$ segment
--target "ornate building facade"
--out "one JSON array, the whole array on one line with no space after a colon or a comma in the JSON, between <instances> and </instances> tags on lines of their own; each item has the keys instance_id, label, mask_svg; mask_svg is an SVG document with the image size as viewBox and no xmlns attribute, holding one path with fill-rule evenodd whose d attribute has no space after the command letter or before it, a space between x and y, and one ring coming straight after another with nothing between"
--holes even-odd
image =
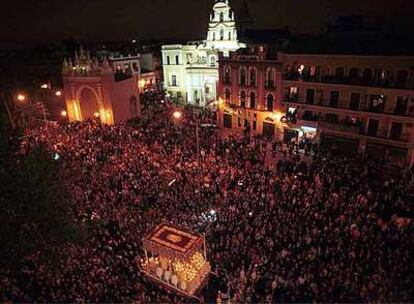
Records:
<instances>
[{"instance_id":1,"label":"ornate building facade","mask_svg":"<svg viewBox=\"0 0 414 304\"><path fill-rule=\"evenodd\" d=\"M412 66L413 57L393 56L328 55L278 53L277 56L271 56L261 47L233 53L229 58L220 57L220 78L218 88L219 99L224 101L219 111L219 123L222 128L236 132L242 132L247 129L252 133L276 138L277 140L288 142L311 138L326 148L334 148L340 153L352 154L365 153L373 157L386 159L401 166L414 164L414 74Z\"/></svg>"},{"instance_id":2,"label":"ornate building facade","mask_svg":"<svg viewBox=\"0 0 414 304\"><path fill-rule=\"evenodd\" d=\"M64 60L62 72L67 111L69 121L82 121L93 118L99 118L102 123L112 124L134 118L140 116L139 87L138 88L140 71L139 56L132 57L106 58L99 60L91 56L81 48L79 56L76 52L74 60Z\"/></svg>"},{"instance_id":3,"label":"ornate building facade","mask_svg":"<svg viewBox=\"0 0 414 304\"><path fill-rule=\"evenodd\" d=\"M185 45L164 45L162 48L162 57L164 77L164 87L167 91L168 95L178 102L187 102L194 105L205 106L217 100L217 96L216 87L218 79L218 56L219 52L223 52L226 57L230 53L246 46L239 42L234 13L231 9L228 0L216 0L213 7L213 11L210 15L210 21L206 40L189 42Z\"/></svg>"}]
</instances>

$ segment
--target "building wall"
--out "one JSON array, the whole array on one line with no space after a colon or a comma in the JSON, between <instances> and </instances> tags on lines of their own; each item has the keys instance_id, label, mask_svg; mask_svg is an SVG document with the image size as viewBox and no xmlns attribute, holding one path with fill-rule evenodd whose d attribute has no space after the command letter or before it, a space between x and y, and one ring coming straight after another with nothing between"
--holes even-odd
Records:
<instances>
[{"instance_id":1,"label":"building wall","mask_svg":"<svg viewBox=\"0 0 414 304\"><path fill-rule=\"evenodd\" d=\"M305 129L316 130L318 139L325 143L342 142L344 150L352 150L356 153L365 152L381 157L386 156L400 164L412 164L414 145L414 90L411 72L404 73L406 77L398 76L399 71L410 66L412 59L405 57L384 57L296 55L278 54L279 61L270 61L255 50L258 57L254 60L248 61L246 56L232 54L231 60L220 59L219 99L226 100L226 89L231 89L231 99L220 108L219 123L224 128L224 114L231 114L233 130L240 131L244 129L243 119L255 121L256 128L251 132L263 135L263 123L274 123L276 131L274 136L280 140L290 129L303 133ZM275 105L272 112L266 110L266 96L269 92L265 88L266 71L273 66L277 68ZM257 88L240 85L240 68L255 66L259 71ZM240 101L240 90L257 91L259 102L256 109L250 109L248 104L243 106ZM373 70L374 77L368 81L363 78L363 70L368 67ZM225 76L227 67L231 68L230 83L226 82ZM295 113L293 120L286 121L287 113ZM345 72L340 71L340 78L336 74L338 66ZM379 121L377 130L373 127L375 121ZM358 100L353 93L360 93L359 104ZM361 73L355 73L355 66Z\"/></svg>"}]
</instances>

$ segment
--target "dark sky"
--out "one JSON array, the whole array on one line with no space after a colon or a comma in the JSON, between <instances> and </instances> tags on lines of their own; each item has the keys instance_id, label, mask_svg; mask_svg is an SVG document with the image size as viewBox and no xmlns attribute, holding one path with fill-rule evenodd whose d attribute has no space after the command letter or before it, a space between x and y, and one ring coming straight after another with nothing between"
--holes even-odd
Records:
<instances>
[{"instance_id":1,"label":"dark sky","mask_svg":"<svg viewBox=\"0 0 414 304\"><path fill-rule=\"evenodd\" d=\"M58 40L71 36L78 39L105 40L129 39L135 36L146 38L163 38L167 37L182 38L204 38L208 17L213 0L3 0L2 7L0 11L0 43L4 46ZM384 16L389 20L400 23L407 22L405 28L414 29L413 15L413 0L247 0L255 23L255 27L264 28L277 28L289 26L297 32L317 32L322 30L328 13L332 15L341 15L358 14L378 16ZM233 7L237 10L243 0L229 0Z\"/></svg>"}]
</instances>

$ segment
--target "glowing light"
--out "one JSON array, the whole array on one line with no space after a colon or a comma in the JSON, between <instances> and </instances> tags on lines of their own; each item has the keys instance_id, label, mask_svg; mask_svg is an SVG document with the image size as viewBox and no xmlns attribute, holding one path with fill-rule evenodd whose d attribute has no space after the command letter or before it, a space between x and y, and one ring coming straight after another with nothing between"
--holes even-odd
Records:
<instances>
[{"instance_id":1,"label":"glowing light","mask_svg":"<svg viewBox=\"0 0 414 304\"><path fill-rule=\"evenodd\" d=\"M40 87L43 89L48 89L49 87L50 86L46 83L42 84Z\"/></svg>"},{"instance_id":2,"label":"glowing light","mask_svg":"<svg viewBox=\"0 0 414 304\"><path fill-rule=\"evenodd\" d=\"M63 110L61 112L61 116L63 117L67 117L67 111Z\"/></svg>"},{"instance_id":3,"label":"glowing light","mask_svg":"<svg viewBox=\"0 0 414 304\"><path fill-rule=\"evenodd\" d=\"M180 111L176 111L173 113L173 117L176 119L180 119L182 117L182 113Z\"/></svg>"},{"instance_id":4,"label":"glowing light","mask_svg":"<svg viewBox=\"0 0 414 304\"><path fill-rule=\"evenodd\" d=\"M99 112L95 112L94 115L97 119L100 115Z\"/></svg>"},{"instance_id":5,"label":"glowing light","mask_svg":"<svg viewBox=\"0 0 414 304\"><path fill-rule=\"evenodd\" d=\"M139 80L138 84L141 89L145 87L146 83L147 82L143 79Z\"/></svg>"},{"instance_id":6,"label":"glowing light","mask_svg":"<svg viewBox=\"0 0 414 304\"><path fill-rule=\"evenodd\" d=\"M300 65L298 68L298 71L301 75L305 67L304 65Z\"/></svg>"},{"instance_id":7,"label":"glowing light","mask_svg":"<svg viewBox=\"0 0 414 304\"><path fill-rule=\"evenodd\" d=\"M59 90L55 92L55 95L58 97L62 96L62 92Z\"/></svg>"},{"instance_id":8,"label":"glowing light","mask_svg":"<svg viewBox=\"0 0 414 304\"><path fill-rule=\"evenodd\" d=\"M280 112L276 112L273 114L273 118L277 121L281 121L280 120L284 115L284 114Z\"/></svg>"},{"instance_id":9,"label":"glowing light","mask_svg":"<svg viewBox=\"0 0 414 304\"><path fill-rule=\"evenodd\" d=\"M26 96L24 94L20 93L17 95L17 100L23 102L21 101L25 101L26 100Z\"/></svg>"}]
</instances>

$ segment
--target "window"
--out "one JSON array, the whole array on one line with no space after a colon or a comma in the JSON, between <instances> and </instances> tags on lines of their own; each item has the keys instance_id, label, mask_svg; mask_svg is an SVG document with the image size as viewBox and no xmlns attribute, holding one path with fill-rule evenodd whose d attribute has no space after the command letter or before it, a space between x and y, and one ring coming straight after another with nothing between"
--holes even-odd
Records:
<instances>
[{"instance_id":1,"label":"window","mask_svg":"<svg viewBox=\"0 0 414 304\"><path fill-rule=\"evenodd\" d=\"M369 110L373 112L381 113L384 111L385 107L386 96L384 94L378 95L374 94L370 96L370 99Z\"/></svg>"},{"instance_id":2,"label":"window","mask_svg":"<svg viewBox=\"0 0 414 304\"><path fill-rule=\"evenodd\" d=\"M250 107L251 109L255 109L256 103L256 96L255 92L251 92L250 95Z\"/></svg>"},{"instance_id":3,"label":"window","mask_svg":"<svg viewBox=\"0 0 414 304\"><path fill-rule=\"evenodd\" d=\"M254 120L253 121L253 122L252 128L255 132L257 128L257 122L258 121Z\"/></svg>"},{"instance_id":4,"label":"window","mask_svg":"<svg viewBox=\"0 0 414 304\"><path fill-rule=\"evenodd\" d=\"M217 40L216 39L216 36L214 31L213 33L213 41Z\"/></svg>"},{"instance_id":5,"label":"window","mask_svg":"<svg viewBox=\"0 0 414 304\"><path fill-rule=\"evenodd\" d=\"M349 74L350 81L351 80L355 80L359 78L359 72L358 68L351 68Z\"/></svg>"},{"instance_id":6,"label":"window","mask_svg":"<svg viewBox=\"0 0 414 304\"><path fill-rule=\"evenodd\" d=\"M339 103L339 91L331 91L330 96L329 106L332 107L338 107Z\"/></svg>"},{"instance_id":7,"label":"window","mask_svg":"<svg viewBox=\"0 0 414 304\"><path fill-rule=\"evenodd\" d=\"M373 73L372 69L368 68L366 68L363 72L363 79L365 83L368 83L372 81L373 77Z\"/></svg>"},{"instance_id":8,"label":"window","mask_svg":"<svg viewBox=\"0 0 414 304\"><path fill-rule=\"evenodd\" d=\"M307 89L306 96L306 103L309 104L314 104L315 92L315 90L313 89Z\"/></svg>"},{"instance_id":9,"label":"window","mask_svg":"<svg viewBox=\"0 0 414 304\"><path fill-rule=\"evenodd\" d=\"M250 129L250 124L249 120L245 119L244 120L244 128L246 129Z\"/></svg>"},{"instance_id":10,"label":"window","mask_svg":"<svg viewBox=\"0 0 414 304\"><path fill-rule=\"evenodd\" d=\"M392 122L390 132L390 138L395 140L399 140L401 138L402 130L403 126L402 123L394 122Z\"/></svg>"},{"instance_id":11,"label":"window","mask_svg":"<svg viewBox=\"0 0 414 304\"><path fill-rule=\"evenodd\" d=\"M408 76L408 72L405 70L400 70L397 75L396 84L397 87L400 88L405 88L407 81Z\"/></svg>"},{"instance_id":12,"label":"window","mask_svg":"<svg viewBox=\"0 0 414 304\"><path fill-rule=\"evenodd\" d=\"M240 71L240 84L241 86L245 86L246 84L246 70L245 68L241 68Z\"/></svg>"},{"instance_id":13,"label":"window","mask_svg":"<svg viewBox=\"0 0 414 304\"><path fill-rule=\"evenodd\" d=\"M394 113L398 115L405 115L407 111L407 109L409 98L404 96L398 96L395 108Z\"/></svg>"},{"instance_id":14,"label":"window","mask_svg":"<svg viewBox=\"0 0 414 304\"><path fill-rule=\"evenodd\" d=\"M228 39L229 41L233 39L232 38L231 32L228 32Z\"/></svg>"},{"instance_id":15,"label":"window","mask_svg":"<svg viewBox=\"0 0 414 304\"><path fill-rule=\"evenodd\" d=\"M213 68L216 64L216 59L213 55L213 58L212 56L210 60L210 64Z\"/></svg>"},{"instance_id":16,"label":"window","mask_svg":"<svg viewBox=\"0 0 414 304\"><path fill-rule=\"evenodd\" d=\"M340 67L339 66L336 70L335 74L336 78L336 79L341 80L344 78L344 68Z\"/></svg>"},{"instance_id":17,"label":"window","mask_svg":"<svg viewBox=\"0 0 414 304\"><path fill-rule=\"evenodd\" d=\"M230 68L228 67L226 67L224 73L225 74L224 81L225 84L231 84L230 75Z\"/></svg>"},{"instance_id":18,"label":"window","mask_svg":"<svg viewBox=\"0 0 414 304\"><path fill-rule=\"evenodd\" d=\"M220 31L220 40L224 40L224 31L222 28Z\"/></svg>"},{"instance_id":19,"label":"window","mask_svg":"<svg viewBox=\"0 0 414 304\"><path fill-rule=\"evenodd\" d=\"M240 106L244 108L245 108L246 104L246 93L243 91L241 91L240 96Z\"/></svg>"},{"instance_id":20,"label":"window","mask_svg":"<svg viewBox=\"0 0 414 304\"><path fill-rule=\"evenodd\" d=\"M179 57L177 54L175 57L176 65L179 65Z\"/></svg>"},{"instance_id":21,"label":"window","mask_svg":"<svg viewBox=\"0 0 414 304\"><path fill-rule=\"evenodd\" d=\"M232 127L232 116L228 114L224 114L223 117L223 126L226 128L231 129Z\"/></svg>"},{"instance_id":22,"label":"window","mask_svg":"<svg viewBox=\"0 0 414 304\"><path fill-rule=\"evenodd\" d=\"M170 56L167 56L167 65L170 65Z\"/></svg>"},{"instance_id":23,"label":"window","mask_svg":"<svg viewBox=\"0 0 414 304\"><path fill-rule=\"evenodd\" d=\"M367 131L367 134L370 136L377 136L377 133L379 124L379 120L375 119L369 119Z\"/></svg>"},{"instance_id":24,"label":"window","mask_svg":"<svg viewBox=\"0 0 414 304\"><path fill-rule=\"evenodd\" d=\"M267 80L269 84L273 82L273 72L270 68L267 73Z\"/></svg>"},{"instance_id":25,"label":"window","mask_svg":"<svg viewBox=\"0 0 414 304\"><path fill-rule=\"evenodd\" d=\"M224 14L222 11L220 14L220 22L223 22L224 20Z\"/></svg>"},{"instance_id":26,"label":"window","mask_svg":"<svg viewBox=\"0 0 414 304\"><path fill-rule=\"evenodd\" d=\"M266 110L272 112L274 107L274 98L272 94L268 94L267 98L266 99Z\"/></svg>"},{"instance_id":27,"label":"window","mask_svg":"<svg viewBox=\"0 0 414 304\"><path fill-rule=\"evenodd\" d=\"M256 70L252 68L250 71L250 85L255 86L256 84Z\"/></svg>"},{"instance_id":28,"label":"window","mask_svg":"<svg viewBox=\"0 0 414 304\"><path fill-rule=\"evenodd\" d=\"M225 100L228 104L230 102L231 96L231 90L228 88L226 88L225 93Z\"/></svg>"},{"instance_id":29,"label":"window","mask_svg":"<svg viewBox=\"0 0 414 304\"><path fill-rule=\"evenodd\" d=\"M354 110L358 110L360 105L361 95L361 93L356 92L352 92L351 95L350 105L350 109Z\"/></svg>"},{"instance_id":30,"label":"window","mask_svg":"<svg viewBox=\"0 0 414 304\"><path fill-rule=\"evenodd\" d=\"M298 89L297 87L289 87L288 90L288 95L287 97L288 101L298 101L299 96Z\"/></svg>"},{"instance_id":31,"label":"window","mask_svg":"<svg viewBox=\"0 0 414 304\"><path fill-rule=\"evenodd\" d=\"M171 84L173 86L177 86L177 76L176 75L172 75L172 79Z\"/></svg>"}]
</instances>

